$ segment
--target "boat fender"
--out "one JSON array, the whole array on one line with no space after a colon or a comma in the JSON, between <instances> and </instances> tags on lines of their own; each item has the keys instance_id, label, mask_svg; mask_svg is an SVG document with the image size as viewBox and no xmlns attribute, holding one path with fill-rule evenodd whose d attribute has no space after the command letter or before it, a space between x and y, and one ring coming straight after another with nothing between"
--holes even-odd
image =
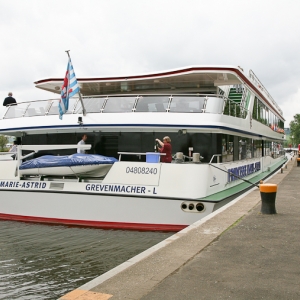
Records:
<instances>
[{"instance_id":1,"label":"boat fender","mask_svg":"<svg viewBox=\"0 0 300 300\"><path fill-rule=\"evenodd\" d=\"M193 162L200 162L200 153L193 153Z\"/></svg>"},{"instance_id":2,"label":"boat fender","mask_svg":"<svg viewBox=\"0 0 300 300\"><path fill-rule=\"evenodd\" d=\"M177 152L175 156L175 163L182 163L184 160L183 153L181 152Z\"/></svg>"}]
</instances>

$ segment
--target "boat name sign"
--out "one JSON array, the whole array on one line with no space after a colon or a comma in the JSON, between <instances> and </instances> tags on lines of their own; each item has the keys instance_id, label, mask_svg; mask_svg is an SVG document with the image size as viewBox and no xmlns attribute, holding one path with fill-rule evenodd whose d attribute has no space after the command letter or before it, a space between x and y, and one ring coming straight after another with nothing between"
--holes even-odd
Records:
<instances>
[{"instance_id":1,"label":"boat name sign","mask_svg":"<svg viewBox=\"0 0 300 300\"><path fill-rule=\"evenodd\" d=\"M249 164L240 166L234 168L228 169L228 177L227 182L231 182L240 179L238 177L239 177L242 178L246 176L254 173L260 171L261 167L261 165L260 161ZM237 177L235 176L239 176Z\"/></svg>"},{"instance_id":2,"label":"boat name sign","mask_svg":"<svg viewBox=\"0 0 300 300\"><path fill-rule=\"evenodd\" d=\"M150 194L154 195L157 194L156 187L151 187L130 185L108 184L85 184L85 190L91 192L110 192L114 193L137 194ZM17 181L0 181L0 189L10 188L17 189L47 189L47 183L43 182L29 182L23 181L25 182Z\"/></svg>"},{"instance_id":3,"label":"boat name sign","mask_svg":"<svg viewBox=\"0 0 300 300\"><path fill-rule=\"evenodd\" d=\"M87 191L98 192L109 192L118 193L137 194L157 194L156 189L155 187L147 188L144 186L125 185L109 184L88 184L86 185L86 189Z\"/></svg>"},{"instance_id":4,"label":"boat name sign","mask_svg":"<svg viewBox=\"0 0 300 300\"><path fill-rule=\"evenodd\" d=\"M32 181L34 182L29 182L23 181L25 182L15 181L0 181L0 188L8 188L27 189L45 189L47 185L45 182L38 182Z\"/></svg>"}]
</instances>

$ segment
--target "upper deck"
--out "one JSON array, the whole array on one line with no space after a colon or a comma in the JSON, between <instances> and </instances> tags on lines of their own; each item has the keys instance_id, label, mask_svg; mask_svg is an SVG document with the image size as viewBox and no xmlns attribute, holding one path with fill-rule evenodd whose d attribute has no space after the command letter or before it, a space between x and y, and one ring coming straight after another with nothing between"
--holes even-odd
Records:
<instances>
[{"instance_id":1,"label":"upper deck","mask_svg":"<svg viewBox=\"0 0 300 300\"><path fill-rule=\"evenodd\" d=\"M251 69L247 77L240 67L230 66L195 66L185 68L166 71L158 73L146 74L130 76L91 78L77 78L80 88L81 94L85 96L98 95L131 94L137 94L139 95L155 93L172 94L197 93L202 94L209 94L211 93L218 94L218 86L224 90L228 87L242 84L246 86L261 98L271 110L283 119L283 112ZM63 78L51 78L42 80L35 82L37 88L43 89L55 93L60 94Z\"/></svg>"},{"instance_id":2,"label":"upper deck","mask_svg":"<svg viewBox=\"0 0 300 300\"><path fill-rule=\"evenodd\" d=\"M85 129L101 131L118 130L125 130L130 127L134 130L143 128L149 130L163 128L178 130L178 128L200 128L209 132L220 132L220 128L232 129L238 131L243 130L252 134L258 134L261 130L252 126L252 111L254 98L258 98L268 106L268 110L276 117L272 118L272 124L277 124L277 119L283 119L281 111L276 103L252 72L250 78L246 77L241 69L236 67L194 67L154 74L121 77L78 79L83 96L82 104L76 96L70 99L69 108L62 121L58 119L58 107L60 99L55 99L25 102L6 107L0 115L0 132L13 135L13 131L17 131L22 135L40 131L65 132L79 132ZM36 82L36 87L59 94L63 79L47 79ZM83 105L86 112L84 119L84 129L82 119L77 116L83 113ZM269 130L267 125L265 136L269 136L268 132L275 138ZM45 115L48 118L40 118ZM234 117L229 119L225 116ZM179 119L177 113L181 114Z\"/></svg>"}]
</instances>

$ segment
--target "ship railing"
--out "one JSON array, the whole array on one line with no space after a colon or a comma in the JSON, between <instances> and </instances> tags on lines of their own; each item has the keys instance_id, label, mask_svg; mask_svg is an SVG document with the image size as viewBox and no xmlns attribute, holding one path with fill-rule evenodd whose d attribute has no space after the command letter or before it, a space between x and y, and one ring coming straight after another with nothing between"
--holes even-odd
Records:
<instances>
[{"instance_id":1,"label":"ship railing","mask_svg":"<svg viewBox=\"0 0 300 300\"><path fill-rule=\"evenodd\" d=\"M245 85L243 88L242 86L242 97L240 103L242 111L243 110L245 109L246 104L246 100L248 93L248 91Z\"/></svg>"},{"instance_id":2,"label":"ship railing","mask_svg":"<svg viewBox=\"0 0 300 300\"><path fill-rule=\"evenodd\" d=\"M0 161L3 160L13 160L13 156L15 156L17 152L0 152Z\"/></svg>"},{"instance_id":3,"label":"ship railing","mask_svg":"<svg viewBox=\"0 0 300 300\"><path fill-rule=\"evenodd\" d=\"M39 100L26 102L22 102L12 105L7 106L2 117L2 119L18 118L38 116L57 115L60 113L58 108L60 99L49 99L47 100ZM69 101L69 109L65 114L69 114L78 113L73 109L77 107L78 98L71 98Z\"/></svg>"},{"instance_id":4,"label":"ship railing","mask_svg":"<svg viewBox=\"0 0 300 300\"><path fill-rule=\"evenodd\" d=\"M152 152L118 152L119 157L119 161L123 160L122 159L122 155L138 156L140 160L141 156L145 156L149 155L149 154L153 156L153 155L162 156L166 155L166 153Z\"/></svg>"},{"instance_id":5,"label":"ship railing","mask_svg":"<svg viewBox=\"0 0 300 300\"><path fill-rule=\"evenodd\" d=\"M221 154L214 154L209 162L210 165L213 161L215 157L217 159L217 163L220 163L220 157L223 155Z\"/></svg>"},{"instance_id":6,"label":"ship railing","mask_svg":"<svg viewBox=\"0 0 300 300\"><path fill-rule=\"evenodd\" d=\"M119 156L119 161L122 161L122 155L135 156L137 156L140 161L142 155L147 157L149 155L151 159L151 162L154 162L155 159L158 159L159 156L165 156L166 154L167 153L153 152L118 152ZM199 155L198 160L195 160L195 158L190 156L183 155L183 153L179 152L181 154L180 157L180 159L176 152L176 154L172 155L172 158L175 163L182 163L186 161L187 160L191 162L195 162L200 163L200 162L203 158L203 157ZM159 162L159 160L155 161L158 162ZM155 156L156 158L153 157Z\"/></svg>"},{"instance_id":7,"label":"ship railing","mask_svg":"<svg viewBox=\"0 0 300 300\"><path fill-rule=\"evenodd\" d=\"M83 102L87 113L124 113L132 112L136 113L143 112L188 113L205 113L222 114L236 117L245 118L249 111L242 104L230 99L224 95L216 94L179 94L169 95L171 94L128 95L118 94L120 95L100 96L89 96L83 97ZM59 115L59 103L60 99L50 99L48 100L41 100L26 102L21 102L15 105L8 105L1 119L21 118L25 117ZM69 107L66 114L82 114L82 107L78 98L73 97L69 101Z\"/></svg>"},{"instance_id":8,"label":"ship railing","mask_svg":"<svg viewBox=\"0 0 300 300\"><path fill-rule=\"evenodd\" d=\"M249 76L251 80L258 89L265 95L267 99L271 101L272 103L281 114L284 114L278 105L267 90L252 70L249 71Z\"/></svg>"}]
</instances>

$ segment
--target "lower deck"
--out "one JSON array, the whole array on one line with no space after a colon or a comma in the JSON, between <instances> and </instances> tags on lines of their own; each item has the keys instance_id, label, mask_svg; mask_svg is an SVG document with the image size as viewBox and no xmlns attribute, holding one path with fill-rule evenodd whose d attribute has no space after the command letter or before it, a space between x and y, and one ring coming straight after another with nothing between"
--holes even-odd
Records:
<instances>
[{"instance_id":1,"label":"lower deck","mask_svg":"<svg viewBox=\"0 0 300 300\"><path fill-rule=\"evenodd\" d=\"M103 228L111 228L143 230L156 230L177 231L203 218L230 201L229 196L234 197L239 192L246 190L250 186L245 180L255 182L260 178L264 178L270 175L287 161L285 157L274 158L268 156L261 158L253 158L239 161L214 164L206 163L153 163L129 161L116 161L103 179L82 178L34 176L19 178L14 176L17 161L5 161L1 162L6 168L1 170L0 189L0 219L88 226ZM12 175L8 180L9 171ZM239 178L234 177L238 174Z\"/></svg>"},{"instance_id":2,"label":"lower deck","mask_svg":"<svg viewBox=\"0 0 300 300\"><path fill-rule=\"evenodd\" d=\"M184 156L191 157L193 153L199 153L203 158L200 162L209 163L214 155L219 155L219 162L228 162L260 157L269 155L275 158L284 155L283 142L269 140L253 139L248 137L229 134L203 133L191 133L184 129L177 132L164 131L156 132L86 132L88 137L86 143L93 146L87 153L101 155L119 158L119 152L123 152L142 153L155 151L156 146L155 139L158 138L162 140L165 135L171 137L172 155L178 152L182 152ZM70 134L57 133L59 134L47 134L27 135L17 140L24 145L41 145L77 144L82 138L78 133ZM41 151L36 156L45 154L64 155L68 155L77 151L75 150L62 150L58 151ZM134 161L146 161L145 156L135 155L125 155L121 160ZM216 157L213 162L218 162Z\"/></svg>"}]
</instances>

